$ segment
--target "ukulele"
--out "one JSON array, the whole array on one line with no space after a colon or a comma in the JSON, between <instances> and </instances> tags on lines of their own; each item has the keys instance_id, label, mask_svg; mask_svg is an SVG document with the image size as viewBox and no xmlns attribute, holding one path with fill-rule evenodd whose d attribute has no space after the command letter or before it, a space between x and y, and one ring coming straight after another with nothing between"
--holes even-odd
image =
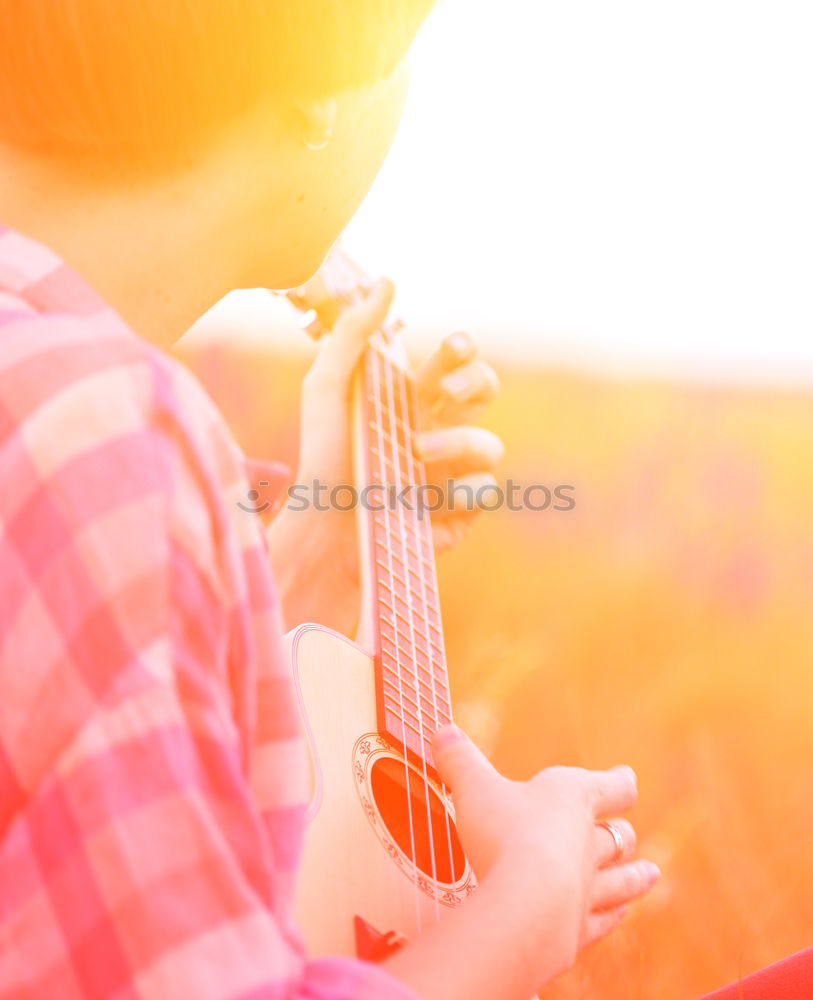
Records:
<instances>
[{"instance_id":1,"label":"ukulele","mask_svg":"<svg viewBox=\"0 0 813 1000\"><path fill-rule=\"evenodd\" d=\"M353 394L353 453L357 508L362 603L359 628L354 641L315 623L299 626L286 636L309 754L312 789L296 910L311 955L346 954L377 961L463 901L475 889L475 876L459 842L451 800L435 769L430 742L431 733L453 719L429 516L417 499L426 474L414 446L418 416L415 385L398 338L398 324L389 323L372 335L359 366ZM303 312L305 325L314 338L328 333L339 314L369 289L367 276L341 251L335 249L315 279L286 296Z\"/></svg>"}]
</instances>

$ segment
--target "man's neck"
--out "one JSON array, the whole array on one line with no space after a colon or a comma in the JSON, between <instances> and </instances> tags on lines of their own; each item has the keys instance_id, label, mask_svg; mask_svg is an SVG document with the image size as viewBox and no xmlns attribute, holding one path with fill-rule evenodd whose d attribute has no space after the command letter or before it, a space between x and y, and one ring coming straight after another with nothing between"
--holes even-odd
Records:
<instances>
[{"instance_id":1,"label":"man's neck","mask_svg":"<svg viewBox=\"0 0 813 1000\"><path fill-rule=\"evenodd\" d=\"M208 199L199 200L195 184L171 180L131 191L69 183L36 160L0 149L0 222L48 246L89 283L139 335L164 348L174 344L191 324L229 290L241 286L241 254L237 236L240 226L218 221L229 216L218 212Z\"/></svg>"}]
</instances>

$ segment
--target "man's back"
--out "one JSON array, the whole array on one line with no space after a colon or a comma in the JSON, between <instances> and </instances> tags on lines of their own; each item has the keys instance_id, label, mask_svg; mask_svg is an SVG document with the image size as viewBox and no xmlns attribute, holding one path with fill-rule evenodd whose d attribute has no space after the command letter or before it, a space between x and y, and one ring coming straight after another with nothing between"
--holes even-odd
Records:
<instances>
[{"instance_id":1,"label":"man's back","mask_svg":"<svg viewBox=\"0 0 813 1000\"><path fill-rule=\"evenodd\" d=\"M45 248L7 229L0 239L0 650L0 996L125 996L137 980L141 996L167 996L169 978L179 995L221 995L299 975L302 948L289 916L292 876L299 850L305 789L303 759L286 664L281 656L278 608L258 520L230 502L246 492L239 453L207 397L179 365L135 336L89 287ZM244 983L221 983L200 956L216 944L220 955L237 950L230 969L244 969Z\"/></svg>"}]
</instances>

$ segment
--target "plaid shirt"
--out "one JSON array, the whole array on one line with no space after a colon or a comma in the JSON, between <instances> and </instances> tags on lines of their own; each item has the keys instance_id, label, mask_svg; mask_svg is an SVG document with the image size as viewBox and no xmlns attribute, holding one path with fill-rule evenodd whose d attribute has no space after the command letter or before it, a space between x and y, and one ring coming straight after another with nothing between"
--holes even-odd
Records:
<instances>
[{"instance_id":1,"label":"plaid shirt","mask_svg":"<svg viewBox=\"0 0 813 1000\"><path fill-rule=\"evenodd\" d=\"M304 822L307 776L291 681L281 646L281 620L259 519L236 508L248 490L240 453L213 405L189 373L135 335L87 284L46 247L0 226L0 996L1 1000L107 998L114 1000L274 1000L297 997L408 1000L412 995L376 966L343 958L307 961L292 915L292 898Z\"/></svg>"}]
</instances>

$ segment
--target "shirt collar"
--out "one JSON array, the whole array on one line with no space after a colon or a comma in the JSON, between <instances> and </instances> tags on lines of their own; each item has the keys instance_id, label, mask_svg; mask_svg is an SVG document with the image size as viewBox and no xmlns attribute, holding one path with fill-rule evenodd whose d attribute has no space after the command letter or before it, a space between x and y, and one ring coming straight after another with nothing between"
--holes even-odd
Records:
<instances>
[{"instance_id":1,"label":"shirt collar","mask_svg":"<svg viewBox=\"0 0 813 1000\"><path fill-rule=\"evenodd\" d=\"M67 313L78 316L87 316L104 312L115 315L114 311L89 284L51 249L38 241L0 223L0 293L6 293L0 299L10 296L20 300L35 311Z\"/></svg>"}]
</instances>

